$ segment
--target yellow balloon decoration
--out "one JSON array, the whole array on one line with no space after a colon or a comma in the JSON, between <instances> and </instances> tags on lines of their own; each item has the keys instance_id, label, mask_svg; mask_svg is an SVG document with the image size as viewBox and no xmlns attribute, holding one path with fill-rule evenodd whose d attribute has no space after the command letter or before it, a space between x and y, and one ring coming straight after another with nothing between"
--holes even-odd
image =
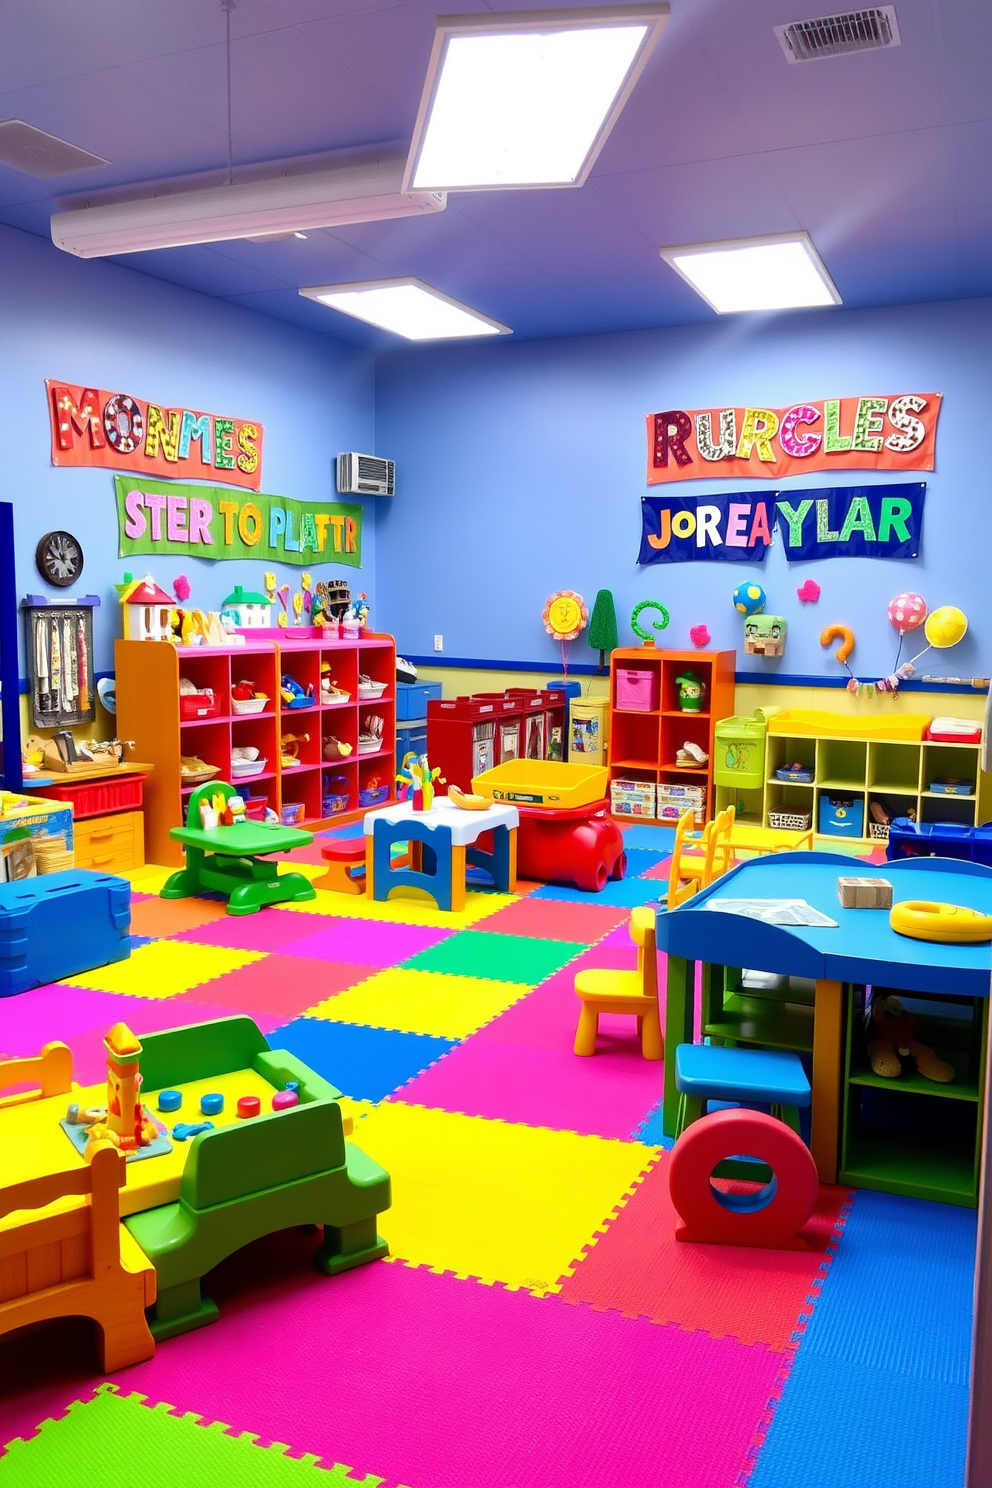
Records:
<instances>
[{"instance_id":1,"label":"yellow balloon decoration","mask_svg":"<svg viewBox=\"0 0 992 1488\"><path fill-rule=\"evenodd\" d=\"M958 643L966 634L968 627L968 619L960 609L954 606L942 606L931 612L925 621L924 632L927 640L931 646L940 649L948 648Z\"/></svg>"}]
</instances>

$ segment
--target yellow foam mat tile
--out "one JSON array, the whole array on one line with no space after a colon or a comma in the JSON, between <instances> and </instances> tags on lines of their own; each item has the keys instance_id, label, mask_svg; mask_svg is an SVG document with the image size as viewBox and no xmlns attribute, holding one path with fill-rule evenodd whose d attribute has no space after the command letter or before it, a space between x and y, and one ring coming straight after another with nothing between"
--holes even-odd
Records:
<instances>
[{"instance_id":1,"label":"yellow foam mat tile","mask_svg":"<svg viewBox=\"0 0 992 1488\"><path fill-rule=\"evenodd\" d=\"M352 895L317 889L313 900L282 905L280 909L306 914L333 915L436 928L457 929L472 925L514 902L516 896L493 893L467 893L465 909L456 913L438 910L432 899L418 890L403 888L394 891L393 897L384 902L371 901L365 895Z\"/></svg>"},{"instance_id":2,"label":"yellow foam mat tile","mask_svg":"<svg viewBox=\"0 0 992 1488\"><path fill-rule=\"evenodd\" d=\"M65 979L63 985L148 998L166 998L186 992L223 974L264 958L265 953L164 940L151 942L132 951L130 958Z\"/></svg>"},{"instance_id":3,"label":"yellow foam mat tile","mask_svg":"<svg viewBox=\"0 0 992 1488\"><path fill-rule=\"evenodd\" d=\"M558 1291L581 1257L583 1248L594 1242L660 1154L658 1150L634 1143L507 1123L387 1100L370 1112L360 1123L360 1147L391 1173L393 1205L378 1221L392 1256L410 1264L545 1295Z\"/></svg>"},{"instance_id":4,"label":"yellow foam mat tile","mask_svg":"<svg viewBox=\"0 0 992 1488\"><path fill-rule=\"evenodd\" d=\"M131 870L127 870L115 875L129 880L136 892L148 895L158 895L168 879L176 870L155 865L144 865L143 867Z\"/></svg>"},{"instance_id":5,"label":"yellow foam mat tile","mask_svg":"<svg viewBox=\"0 0 992 1488\"><path fill-rule=\"evenodd\" d=\"M531 986L399 967L384 970L307 1010L305 1016L454 1039L465 1038L531 991Z\"/></svg>"},{"instance_id":6,"label":"yellow foam mat tile","mask_svg":"<svg viewBox=\"0 0 992 1488\"><path fill-rule=\"evenodd\" d=\"M290 873L297 873L312 881L325 874L328 869L327 863L315 864L284 859L280 859L276 862L279 875Z\"/></svg>"}]
</instances>

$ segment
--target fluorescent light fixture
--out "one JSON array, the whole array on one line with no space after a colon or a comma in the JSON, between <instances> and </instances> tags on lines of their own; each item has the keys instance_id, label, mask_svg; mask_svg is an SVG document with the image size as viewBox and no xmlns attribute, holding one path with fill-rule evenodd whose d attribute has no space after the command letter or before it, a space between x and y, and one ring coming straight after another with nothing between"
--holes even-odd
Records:
<instances>
[{"instance_id":1,"label":"fluorescent light fixture","mask_svg":"<svg viewBox=\"0 0 992 1488\"><path fill-rule=\"evenodd\" d=\"M299 293L332 308L409 339L415 341L509 334L510 328L480 313L416 278L405 277L343 284L300 288Z\"/></svg>"},{"instance_id":2,"label":"fluorescent light fixture","mask_svg":"<svg viewBox=\"0 0 992 1488\"><path fill-rule=\"evenodd\" d=\"M661 256L718 314L823 306L842 303L841 297L807 232L799 232L662 249Z\"/></svg>"},{"instance_id":3,"label":"fluorescent light fixture","mask_svg":"<svg viewBox=\"0 0 992 1488\"><path fill-rule=\"evenodd\" d=\"M56 246L77 256L87 258L287 233L302 234L314 229L434 213L445 209L444 193L408 192L402 187L403 157L380 157L375 160L287 174L266 179L198 189L150 192L140 199L84 205L57 213L51 217L51 237Z\"/></svg>"},{"instance_id":4,"label":"fluorescent light fixture","mask_svg":"<svg viewBox=\"0 0 992 1488\"><path fill-rule=\"evenodd\" d=\"M582 185L669 19L667 2L439 18L404 181L404 190L478 190Z\"/></svg>"}]
</instances>

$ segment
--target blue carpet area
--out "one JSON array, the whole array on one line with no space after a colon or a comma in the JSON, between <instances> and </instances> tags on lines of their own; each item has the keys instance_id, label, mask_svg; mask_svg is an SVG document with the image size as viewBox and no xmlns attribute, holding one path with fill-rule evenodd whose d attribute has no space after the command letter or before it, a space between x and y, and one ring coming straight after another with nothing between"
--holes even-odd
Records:
<instances>
[{"instance_id":1,"label":"blue carpet area","mask_svg":"<svg viewBox=\"0 0 992 1488\"><path fill-rule=\"evenodd\" d=\"M671 854L661 851L652 851L641 848L635 848L627 846L628 832L625 836L625 853L627 860L627 867L626 878L632 878L644 873L658 864L670 858Z\"/></svg>"},{"instance_id":2,"label":"blue carpet area","mask_svg":"<svg viewBox=\"0 0 992 1488\"><path fill-rule=\"evenodd\" d=\"M976 1211L861 1190L857 1196L748 1488L961 1488L964 1470L976 1223Z\"/></svg>"},{"instance_id":3,"label":"blue carpet area","mask_svg":"<svg viewBox=\"0 0 992 1488\"><path fill-rule=\"evenodd\" d=\"M672 852L675 836L674 828L639 823L633 826L623 828L625 846L629 849L644 849L668 855Z\"/></svg>"},{"instance_id":4,"label":"blue carpet area","mask_svg":"<svg viewBox=\"0 0 992 1488\"><path fill-rule=\"evenodd\" d=\"M547 885L534 891L530 898L629 908L644 904L657 902L665 887L663 881L629 878L621 881L609 881L602 891L594 893L560 885Z\"/></svg>"},{"instance_id":5,"label":"blue carpet area","mask_svg":"<svg viewBox=\"0 0 992 1488\"><path fill-rule=\"evenodd\" d=\"M443 1038L300 1017L275 1031L268 1039L272 1047L287 1049L349 1097L377 1102L428 1067L454 1046L454 1041Z\"/></svg>"}]
</instances>

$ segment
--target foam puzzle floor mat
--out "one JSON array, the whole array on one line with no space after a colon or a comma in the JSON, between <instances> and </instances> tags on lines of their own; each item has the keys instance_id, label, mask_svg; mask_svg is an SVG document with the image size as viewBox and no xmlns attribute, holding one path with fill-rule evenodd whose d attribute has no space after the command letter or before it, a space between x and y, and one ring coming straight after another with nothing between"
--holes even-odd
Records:
<instances>
[{"instance_id":1,"label":"foam puzzle floor mat","mask_svg":"<svg viewBox=\"0 0 992 1488\"><path fill-rule=\"evenodd\" d=\"M846 1189L822 1189L802 1254L676 1244L667 1180L670 1140L660 1134L664 1063L642 1059L633 1018L602 1016L595 1057L576 1058L574 975L585 966L633 968L629 908L663 898L673 831L640 824L624 829L629 876L595 896L552 885L520 884L514 896L471 887L464 912L451 916L409 889L380 904L318 888L314 900L236 919L216 897L171 901L156 897L169 872L151 865L132 874L135 950L129 960L0 1002L0 1055L24 1057L54 1038L70 1044L79 1081L98 1082L105 1067L104 1032L120 1019L142 1034L245 1012L276 1048L287 1048L341 1090L357 1144L391 1173L393 1205L378 1221L391 1257L330 1279L312 1267L313 1233L270 1236L228 1259L204 1285L222 1309L217 1324L160 1344L152 1360L104 1380L87 1323L73 1319L75 1346L53 1361L19 1337L0 1339L0 1375L11 1384L0 1406L2 1488L120 1488L122 1474L223 1488L625 1488L959 1488L964 1466L975 1212ZM316 878L324 871L317 842L280 866Z\"/></svg>"}]
</instances>

